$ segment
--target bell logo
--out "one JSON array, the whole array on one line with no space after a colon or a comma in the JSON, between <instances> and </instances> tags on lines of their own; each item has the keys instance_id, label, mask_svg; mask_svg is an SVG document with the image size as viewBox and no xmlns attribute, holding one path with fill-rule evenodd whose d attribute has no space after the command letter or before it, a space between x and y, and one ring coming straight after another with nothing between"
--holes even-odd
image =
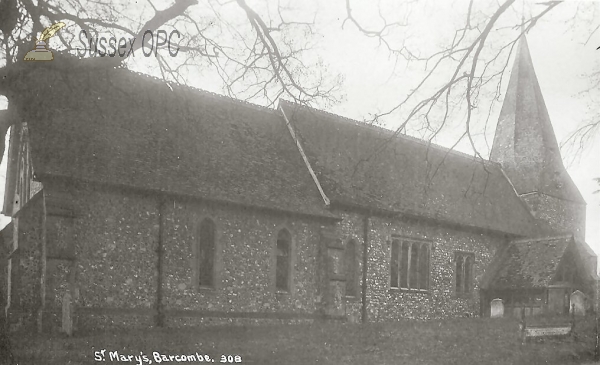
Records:
<instances>
[{"instance_id":1,"label":"bell logo","mask_svg":"<svg viewBox=\"0 0 600 365\"><path fill-rule=\"evenodd\" d=\"M47 47L47 41L56 34L56 32L65 26L66 24L62 22L59 22L45 29L42 33L40 37L36 42L35 48L27 53L24 58L24 61L53 61L53 53Z\"/></svg>"}]
</instances>

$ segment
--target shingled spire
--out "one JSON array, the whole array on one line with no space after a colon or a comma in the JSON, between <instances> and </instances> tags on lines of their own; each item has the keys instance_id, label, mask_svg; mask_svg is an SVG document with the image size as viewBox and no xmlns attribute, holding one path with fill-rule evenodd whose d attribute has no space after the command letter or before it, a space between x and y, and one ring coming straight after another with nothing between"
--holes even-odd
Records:
<instances>
[{"instance_id":1,"label":"shingled spire","mask_svg":"<svg viewBox=\"0 0 600 365\"><path fill-rule=\"evenodd\" d=\"M534 69L525 35L523 35L518 46L518 50L500 115L490 156L490 160L501 163L506 173L520 195L534 193L538 193L573 202L586 204L564 167L561 157L559 148L537 78Z\"/></svg>"}]
</instances>

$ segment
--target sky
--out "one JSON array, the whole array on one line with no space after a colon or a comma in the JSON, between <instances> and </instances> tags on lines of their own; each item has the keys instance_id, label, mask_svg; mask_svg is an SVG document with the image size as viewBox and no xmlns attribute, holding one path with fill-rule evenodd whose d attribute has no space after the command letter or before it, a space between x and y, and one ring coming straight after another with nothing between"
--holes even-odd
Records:
<instances>
[{"instance_id":1,"label":"sky","mask_svg":"<svg viewBox=\"0 0 600 365\"><path fill-rule=\"evenodd\" d=\"M340 91L341 102L327 107L328 111L358 120L367 119L374 113L388 109L404 97L424 75L424 65L398 63L376 39L366 37L353 25L345 21L345 1L325 1L313 0L301 3L303 14L314 15L316 35L312 36L313 49L306 55L310 60L321 59L331 74L340 74L344 80ZM594 13L580 11L581 5L598 4L588 1L567 1L543 17L527 36L529 46L536 72L558 142L566 140L581 123L599 110L590 96L581 92L592 86L588 74L600 68L600 31L585 44L592 29L600 24L600 17L594 22ZM426 54L445 42L464 18L468 0L440 1L422 0L420 7L410 13L396 2L380 1L381 7L373 6L373 1L351 1L356 18L365 26L375 30L381 25L380 8L386 18L408 21L410 27L402 27L389 35L390 40L403 39L412 47ZM592 179L600 176L600 136L577 153L567 150L562 151L567 169L587 203L586 242L600 254L600 194L593 194L599 187ZM487 128L483 128L487 114L475 113L475 143L483 157L488 156L501 103L492 108ZM515 24L522 15L537 14L543 7L537 2L517 2L498 22L498 28ZM209 68L192 71L187 84L218 93L224 93L218 79ZM435 139L435 143L448 147L452 146L462 132L464 116L459 110L448 127ZM223 17L232 17L243 23L244 16L233 2L221 8ZM396 128L405 116L405 111L399 111L384 120L384 127ZM493 11L483 6L489 3L497 6L495 1L475 0L477 10L488 15ZM136 59L129 67L138 71L153 73L142 60ZM0 167L0 192L2 196L6 164L6 155ZM455 149L472 154L469 144L459 143ZM499 36L489 41L489 49L507 39ZM508 82L510 66L501 87L501 101ZM252 6L261 9L261 1L247 1ZM0 216L0 226L6 225L10 219ZM448 72L437 75L438 82L448 77ZM416 129L409 129L409 134L420 136ZM0 99L0 110L7 104Z\"/></svg>"},{"instance_id":2,"label":"sky","mask_svg":"<svg viewBox=\"0 0 600 365\"><path fill-rule=\"evenodd\" d=\"M545 16L526 36L537 76L558 142L563 142L587 119L600 110L592 98L581 93L592 85L587 74L600 69L600 50L595 50L600 44L600 30L585 44L592 28L584 21L569 23L581 2L572 1L560 5ZM336 69L342 70L345 76L346 102L333 107L333 112L362 121L371 112L391 105L406 93L405 83L410 84L415 78L420 80L421 74L414 77L401 73L391 76L394 65L387 52L374 40L363 37L349 25L342 28L344 8L330 9L332 14L342 14L338 17L333 17L329 20L331 35L325 40L327 53L323 53ZM565 166L587 203L586 241L596 252L600 254L600 194L592 194L600 188L592 179L600 176L600 136L596 136L583 151L561 150ZM455 20L449 8L428 12L428 23L440 24L437 30L426 24L424 32L413 37L418 40L434 43L448 31L447 25ZM479 136L480 151L485 158L490 154L485 145L491 145L501 104L497 104L492 114L489 127L485 134ZM520 13L535 14L540 10L532 1L517 6L506 14L506 21L514 21L514 17L520 17ZM451 131L446 131L435 142L448 147L453 145L456 138ZM502 88L501 101L508 83L508 78L514 57L514 52L510 60L510 66ZM472 149L464 143L455 148L472 155ZM464 1L451 1L446 3L450 8L465 5ZM399 124L393 118L386 123L389 128L393 128ZM600 15L591 23L593 27L600 26ZM588 14L582 14L580 18L589 18ZM488 144L482 143L487 138Z\"/></svg>"}]
</instances>

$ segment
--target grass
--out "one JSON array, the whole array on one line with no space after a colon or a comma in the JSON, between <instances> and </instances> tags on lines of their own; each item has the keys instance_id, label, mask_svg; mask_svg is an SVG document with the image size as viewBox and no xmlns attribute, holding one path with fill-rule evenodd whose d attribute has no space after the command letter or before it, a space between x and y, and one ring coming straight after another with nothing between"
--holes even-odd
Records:
<instances>
[{"instance_id":1,"label":"grass","mask_svg":"<svg viewBox=\"0 0 600 365\"><path fill-rule=\"evenodd\" d=\"M81 333L74 337L41 335L29 336L17 333L12 336L13 350L19 364L99 364L94 359L94 353L103 349L125 355L139 355L141 351L156 365L151 353L156 352L167 355L200 353L209 355L219 364L221 354L241 356L242 364L332 364L418 364L581 364L592 360L595 341L594 329L594 319L579 320L576 330L579 339L548 340L538 343L520 344L517 321L513 319L464 318L460 319L428 321L406 321L368 324L320 323L309 325L275 326L230 326L178 329L170 328L139 331L116 331ZM134 357L129 361L111 361L106 353L104 363L139 364ZM172 360L169 364L180 363Z\"/></svg>"}]
</instances>

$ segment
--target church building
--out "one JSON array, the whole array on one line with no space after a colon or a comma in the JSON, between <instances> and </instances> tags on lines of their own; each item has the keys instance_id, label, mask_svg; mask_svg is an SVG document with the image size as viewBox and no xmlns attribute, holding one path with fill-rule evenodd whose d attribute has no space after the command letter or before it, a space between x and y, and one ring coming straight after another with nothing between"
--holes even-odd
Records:
<instances>
[{"instance_id":1,"label":"church building","mask_svg":"<svg viewBox=\"0 0 600 365\"><path fill-rule=\"evenodd\" d=\"M204 325L214 323L292 323L320 320L360 322L490 315L490 300L502 298L509 314L526 307L528 314L569 310L568 296L577 289L593 299L597 257L585 242L585 202L565 169L524 37L520 42L489 160L483 160L404 135L282 100L274 110L120 69L88 69L79 61L57 55L53 62L24 64L7 75L12 80L7 117L18 119L11 129L3 213L13 220L0 234L0 280L5 312L12 324L48 331L59 330L66 301L69 305L75 330L97 328Z\"/></svg>"}]
</instances>

